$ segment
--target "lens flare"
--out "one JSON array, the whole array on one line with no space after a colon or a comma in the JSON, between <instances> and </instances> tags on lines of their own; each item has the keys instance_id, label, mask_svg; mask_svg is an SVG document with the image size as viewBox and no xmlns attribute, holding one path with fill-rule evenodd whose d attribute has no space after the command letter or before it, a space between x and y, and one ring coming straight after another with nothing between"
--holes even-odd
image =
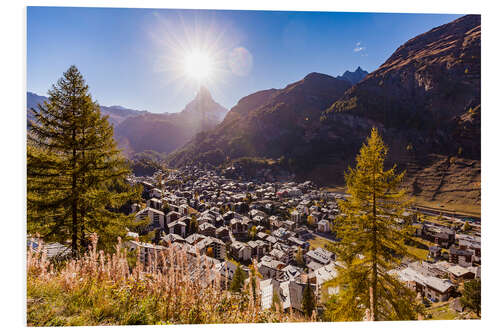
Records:
<instances>
[{"instance_id":1,"label":"lens flare","mask_svg":"<svg viewBox=\"0 0 500 333\"><path fill-rule=\"evenodd\" d=\"M194 80L201 82L210 79L214 68L213 61L209 55L209 54L199 50L195 50L185 55L184 66L185 75Z\"/></svg>"}]
</instances>

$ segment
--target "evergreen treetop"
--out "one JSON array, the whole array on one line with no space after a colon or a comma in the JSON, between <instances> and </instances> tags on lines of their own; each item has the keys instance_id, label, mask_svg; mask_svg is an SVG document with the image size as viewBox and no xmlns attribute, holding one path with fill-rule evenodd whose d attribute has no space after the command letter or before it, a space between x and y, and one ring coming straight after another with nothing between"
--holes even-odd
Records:
<instances>
[{"instance_id":1,"label":"evergreen treetop","mask_svg":"<svg viewBox=\"0 0 500 333\"><path fill-rule=\"evenodd\" d=\"M396 166L384 171L384 164L388 151L377 130L373 128L370 135L362 146L356 160L356 166L348 169L345 175L348 196L346 201L339 201L339 208L342 213L336 221L334 229L340 242L334 247L339 260L343 263L343 267L338 267L338 274L333 283L341 288L335 302L336 307L329 312L335 321L362 320L368 311L370 320L404 320L415 319L418 307L415 301L416 294L399 281L390 271L401 263L403 257L413 257L407 250L405 242L411 236L412 226L403 220L403 214L409 203L401 186L405 172L397 173Z\"/></svg>"},{"instance_id":2,"label":"evergreen treetop","mask_svg":"<svg viewBox=\"0 0 500 333\"><path fill-rule=\"evenodd\" d=\"M54 240L63 243L70 241L74 256L88 245L88 235L95 232L99 235L102 245L116 243L116 237L126 235L126 227L132 227L132 217L127 216L122 212L123 205L139 199L139 188L131 188L126 182L126 178L130 173L129 165L118 149L113 138L113 129L107 120L107 116L102 116L97 102L93 101L82 75L75 66L71 66L48 92L49 96L48 101L31 110L34 120L30 124L27 141L27 183L28 233L38 233L48 241Z\"/></svg>"}]
</instances>

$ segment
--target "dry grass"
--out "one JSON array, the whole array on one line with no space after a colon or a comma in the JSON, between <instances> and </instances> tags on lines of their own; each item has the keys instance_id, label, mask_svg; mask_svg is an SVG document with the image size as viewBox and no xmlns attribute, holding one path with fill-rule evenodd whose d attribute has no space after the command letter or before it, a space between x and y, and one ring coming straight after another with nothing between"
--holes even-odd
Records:
<instances>
[{"instance_id":1,"label":"dry grass","mask_svg":"<svg viewBox=\"0 0 500 333\"><path fill-rule=\"evenodd\" d=\"M428 255L428 250L422 249L417 247L409 246L411 245L406 245L408 252L416 257L421 260L426 260Z\"/></svg>"},{"instance_id":2,"label":"dry grass","mask_svg":"<svg viewBox=\"0 0 500 333\"><path fill-rule=\"evenodd\" d=\"M308 241L310 245L311 249L322 248L327 248L327 245L332 245L335 243L324 238L316 236Z\"/></svg>"},{"instance_id":3,"label":"dry grass","mask_svg":"<svg viewBox=\"0 0 500 333\"><path fill-rule=\"evenodd\" d=\"M414 197L416 204L423 208L428 208L441 210L444 214L452 214L454 213L461 214L477 218L481 218L481 205L476 205L456 204L447 202L437 201L432 201L426 200L420 197Z\"/></svg>"},{"instance_id":4,"label":"dry grass","mask_svg":"<svg viewBox=\"0 0 500 333\"><path fill-rule=\"evenodd\" d=\"M97 238L94 234L93 245L87 254L78 259L70 260L57 269L47 259L44 251L28 251L27 266L27 326L121 325L224 323L281 322L306 321L303 317L296 314L286 314L279 311L264 311L259 307L260 301L257 290L252 290L251 284L245 285L243 293L230 293L224 288L225 280L213 270L213 264L205 257L188 253L182 249L171 246L151 259L152 264L147 266L138 263L133 269L128 265L126 251L118 241L114 255L96 251Z\"/></svg>"}]
</instances>

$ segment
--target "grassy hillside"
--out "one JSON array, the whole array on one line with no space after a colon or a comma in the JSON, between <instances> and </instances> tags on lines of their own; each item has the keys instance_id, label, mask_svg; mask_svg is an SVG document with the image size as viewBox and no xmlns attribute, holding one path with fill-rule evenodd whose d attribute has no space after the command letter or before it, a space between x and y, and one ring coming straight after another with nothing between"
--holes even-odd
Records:
<instances>
[{"instance_id":1,"label":"grassy hillside","mask_svg":"<svg viewBox=\"0 0 500 333\"><path fill-rule=\"evenodd\" d=\"M192 256L184 251L170 247L157 258L155 265L144 267L139 263L133 268L119 242L115 254L111 255L92 250L80 259L67 262L57 269L44 256L29 250L27 264L27 326L124 325L178 324L276 322L306 321L301 316L294 314L285 314L278 311L264 311L259 308L260 301L247 284L242 294L226 292L221 286L225 284L222 278L209 269L211 262L199 256Z\"/></svg>"}]
</instances>

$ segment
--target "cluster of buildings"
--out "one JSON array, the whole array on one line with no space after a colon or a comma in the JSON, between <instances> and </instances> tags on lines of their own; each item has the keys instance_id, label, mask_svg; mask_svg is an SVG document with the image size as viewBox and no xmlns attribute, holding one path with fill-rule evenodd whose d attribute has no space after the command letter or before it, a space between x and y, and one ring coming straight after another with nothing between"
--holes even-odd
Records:
<instances>
[{"instance_id":1,"label":"cluster of buildings","mask_svg":"<svg viewBox=\"0 0 500 333\"><path fill-rule=\"evenodd\" d=\"M157 182L158 176L129 178L132 183L142 183L144 190L143 195L145 204L134 204L131 210L138 222L146 219L150 222L141 233L155 235L147 242L132 240L127 243L130 248L140 250L140 259L146 263L154 253L174 244L185 248L190 253L210 257L214 264L212 268L231 280L237 264L246 272L252 264L261 278L259 288L264 309L270 308L277 299L284 310L302 311L302 299L305 286L309 283L319 300L322 294L322 285L336 275L337 264L335 254L323 248L310 249L309 239L317 237L334 239L329 227L338 213L336 201L342 196L317 189L311 182L295 183L236 181L218 175L214 172L193 168L175 171L161 177L161 184ZM326 290L331 293L335 290Z\"/></svg>"},{"instance_id":2,"label":"cluster of buildings","mask_svg":"<svg viewBox=\"0 0 500 333\"><path fill-rule=\"evenodd\" d=\"M155 235L147 242L129 241L129 247L141 250L141 260L146 262L151 254L174 244L192 253L210 258L212 265L210 269L217 271L230 281L238 265L246 272L251 264L261 277L258 289L263 309L272 308L277 300L284 310L302 311L302 300L304 289L308 283L313 289L318 302L323 294L337 293L338 289L324 286L326 282L334 278L341 263L336 260L335 254L324 248L311 249L309 241L313 238L324 237L334 241L336 236L331 233L331 227L339 213L336 202L344 196L317 189L312 183L248 181L229 179L212 171L191 167L171 172L167 175L148 177L131 177L130 182L143 184L145 203L133 205L132 212L138 221L146 219L150 222L143 232ZM430 301L445 301L456 294L459 284L469 279L480 278L481 250L480 236L414 218L415 236L432 245L428 247L428 258L424 261L407 261L391 273ZM155 179L162 179L160 184Z\"/></svg>"},{"instance_id":3,"label":"cluster of buildings","mask_svg":"<svg viewBox=\"0 0 500 333\"><path fill-rule=\"evenodd\" d=\"M392 272L403 282L426 298L434 302L442 302L458 295L457 292L461 283L473 279L481 279L481 244L480 231L473 231L467 232L463 231L459 224L454 228L424 220L414 222L416 238L434 244L429 246L427 260L411 262Z\"/></svg>"}]
</instances>

